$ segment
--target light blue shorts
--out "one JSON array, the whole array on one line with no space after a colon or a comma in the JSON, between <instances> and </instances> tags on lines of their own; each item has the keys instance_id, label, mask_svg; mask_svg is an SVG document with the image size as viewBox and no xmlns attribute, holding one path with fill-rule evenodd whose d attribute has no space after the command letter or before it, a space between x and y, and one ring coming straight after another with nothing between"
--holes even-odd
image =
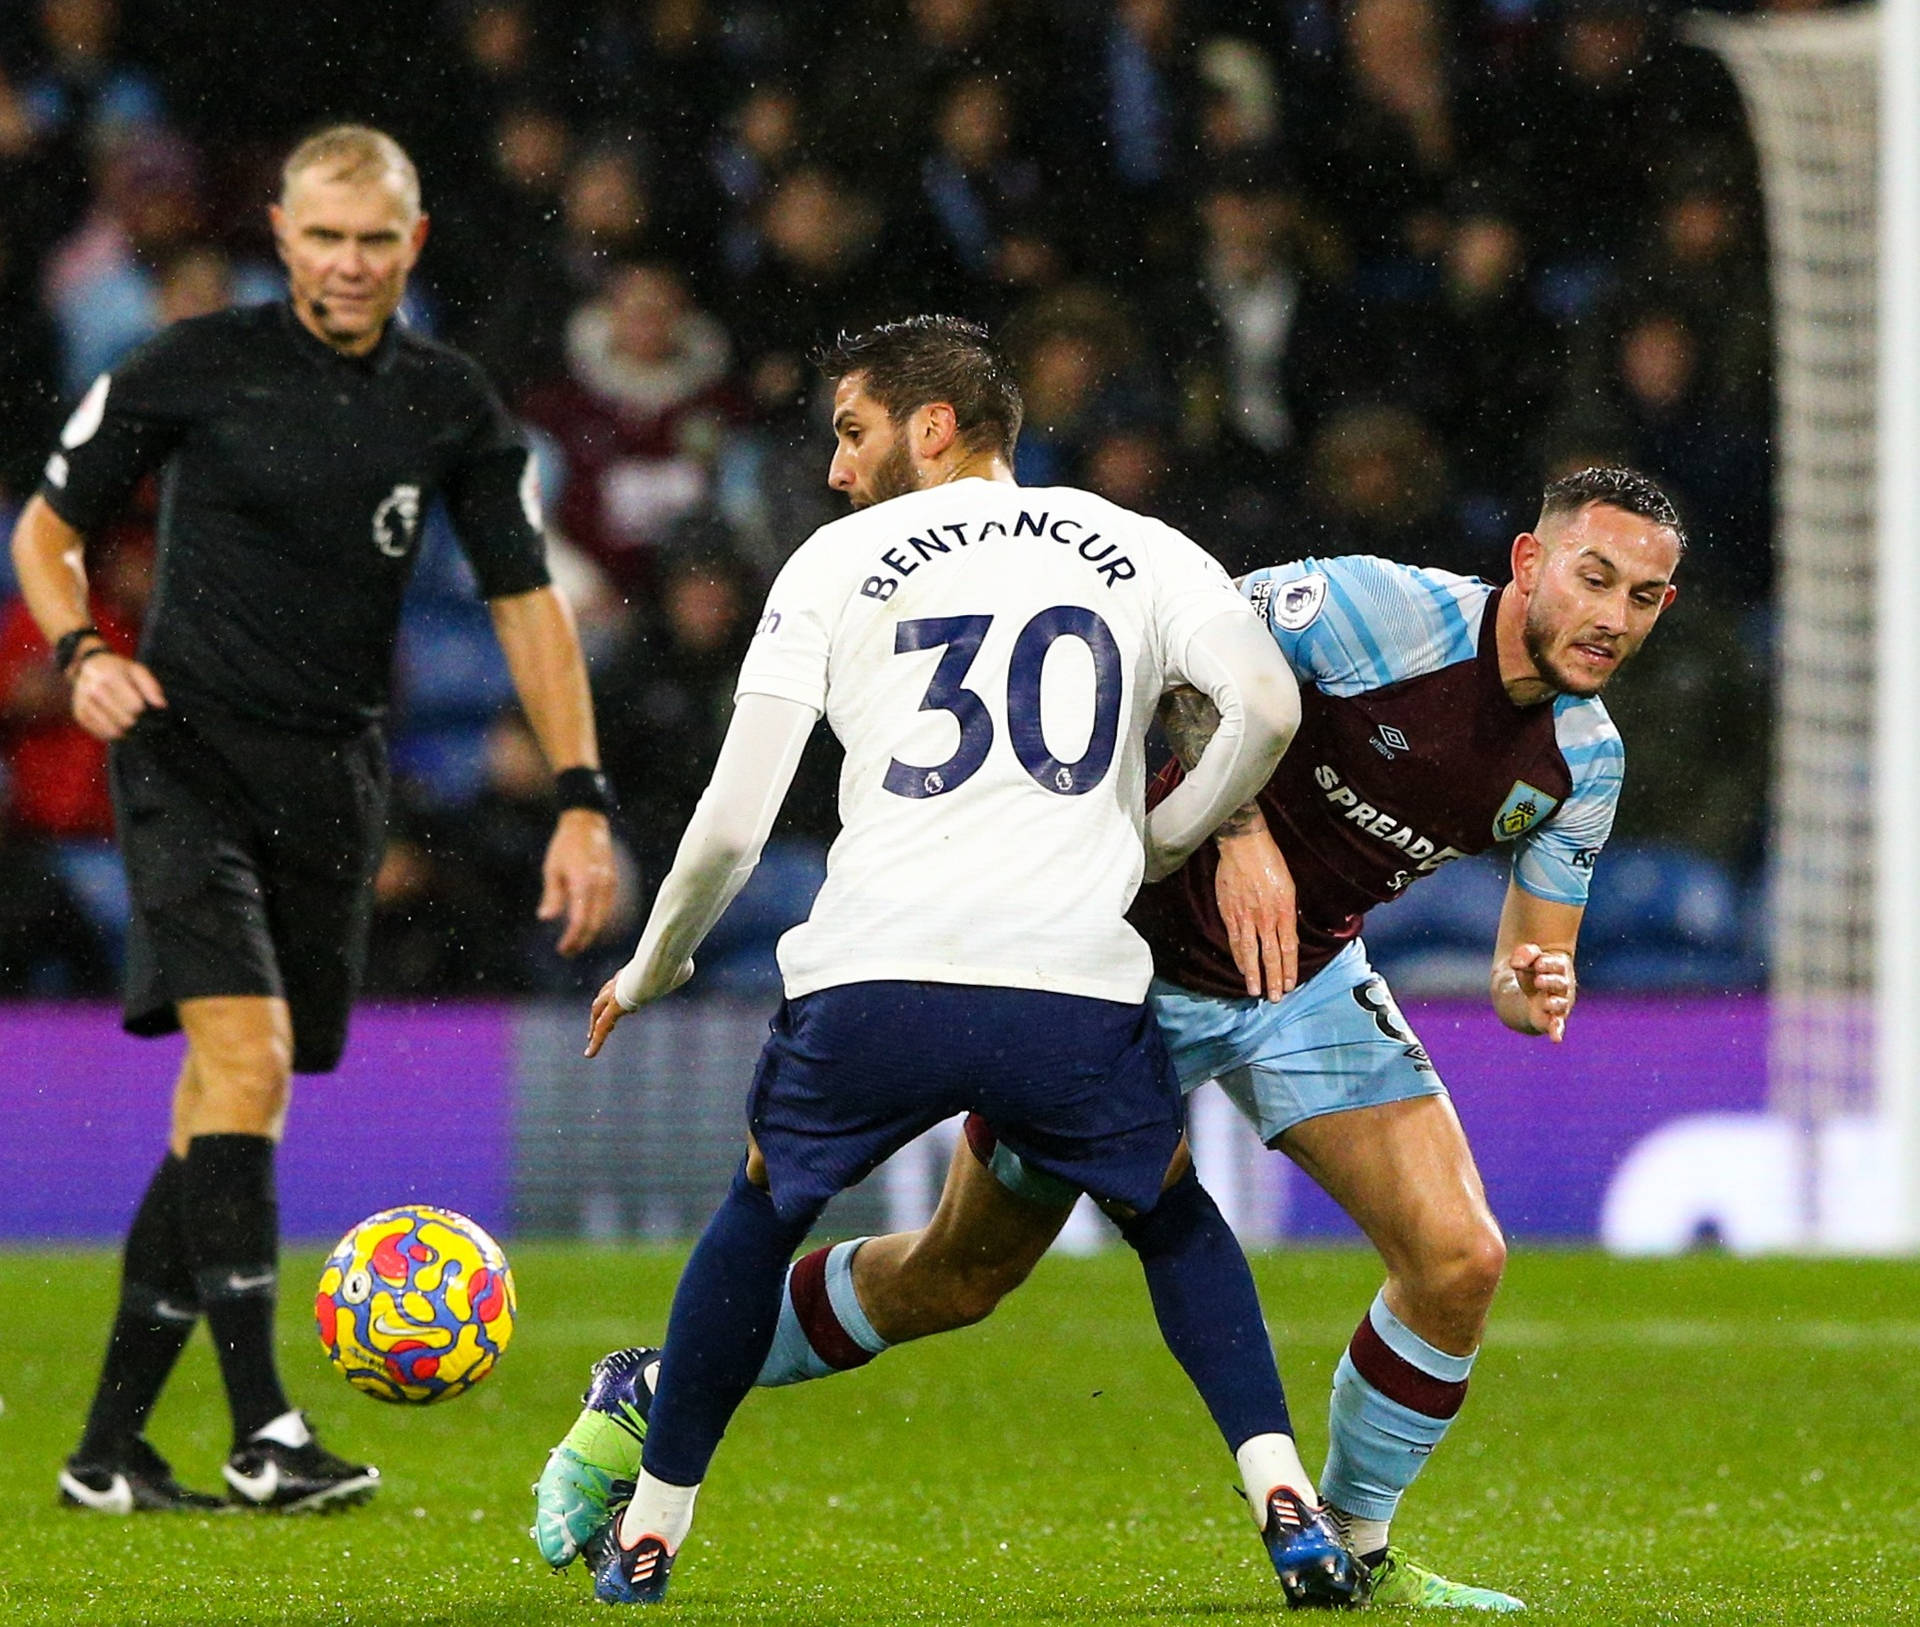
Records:
<instances>
[{"instance_id":1,"label":"light blue shorts","mask_svg":"<svg viewBox=\"0 0 1920 1627\"><path fill-rule=\"evenodd\" d=\"M1214 1078L1270 1145L1291 1126L1316 1116L1447 1092L1432 1061L1404 1019L1385 982L1369 965L1362 942L1355 940L1315 976L1277 1002L1197 994L1160 979L1153 981L1149 999L1164 1035L1183 1091L1187 1093Z\"/></svg>"}]
</instances>

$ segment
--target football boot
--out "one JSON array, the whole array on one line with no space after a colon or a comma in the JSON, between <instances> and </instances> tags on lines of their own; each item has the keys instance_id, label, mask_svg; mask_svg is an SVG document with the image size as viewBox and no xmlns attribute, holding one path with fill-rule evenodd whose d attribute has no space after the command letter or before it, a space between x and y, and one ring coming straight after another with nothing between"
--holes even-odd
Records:
<instances>
[{"instance_id":1,"label":"football boot","mask_svg":"<svg viewBox=\"0 0 1920 1627\"><path fill-rule=\"evenodd\" d=\"M1364 1570L1326 1514L1281 1485L1270 1492L1261 1537L1291 1608L1331 1608L1354 1603L1364 1583Z\"/></svg>"},{"instance_id":2,"label":"football boot","mask_svg":"<svg viewBox=\"0 0 1920 1627\"><path fill-rule=\"evenodd\" d=\"M562 1570L584 1551L592 1568L599 1569L611 1524L632 1497L661 1353L657 1348L635 1347L613 1352L593 1364L581 1411L561 1443L550 1452L548 1462L533 1490L536 1498L536 1520L529 1533L547 1564Z\"/></svg>"},{"instance_id":3,"label":"football boot","mask_svg":"<svg viewBox=\"0 0 1920 1627\"><path fill-rule=\"evenodd\" d=\"M624 1543L617 1523L607 1528L604 1545L595 1567L595 1595L601 1602L623 1604L657 1604L664 1601L675 1553L658 1534L644 1533L631 1548Z\"/></svg>"},{"instance_id":4,"label":"football boot","mask_svg":"<svg viewBox=\"0 0 1920 1627\"><path fill-rule=\"evenodd\" d=\"M1496 1590L1455 1582L1442 1576L1411 1558L1399 1546L1389 1546L1384 1555L1371 1564L1361 1593L1365 1601L1374 1606L1512 1613L1526 1610L1522 1600Z\"/></svg>"},{"instance_id":5,"label":"football boot","mask_svg":"<svg viewBox=\"0 0 1920 1627\"><path fill-rule=\"evenodd\" d=\"M230 1455L222 1470L232 1502L238 1507L285 1513L329 1510L367 1501L374 1495L380 1478L378 1468L347 1462L321 1447L301 1412L289 1411L256 1432Z\"/></svg>"},{"instance_id":6,"label":"football boot","mask_svg":"<svg viewBox=\"0 0 1920 1627\"><path fill-rule=\"evenodd\" d=\"M105 1451L78 1450L58 1472L59 1499L65 1506L116 1515L139 1512L217 1512L227 1507L221 1499L183 1486L174 1479L169 1465L143 1437L137 1437Z\"/></svg>"}]
</instances>

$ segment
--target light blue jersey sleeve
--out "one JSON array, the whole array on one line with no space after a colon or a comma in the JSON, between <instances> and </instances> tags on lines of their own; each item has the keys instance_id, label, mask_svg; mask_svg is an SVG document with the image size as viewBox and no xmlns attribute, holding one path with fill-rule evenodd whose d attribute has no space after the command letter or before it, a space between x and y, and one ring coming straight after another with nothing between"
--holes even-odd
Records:
<instances>
[{"instance_id":1,"label":"light blue jersey sleeve","mask_svg":"<svg viewBox=\"0 0 1920 1627\"><path fill-rule=\"evenodd\" d=\"M1610 833L1624 777L1624 752L1619 734L1598 699L1563 696L1555 702L1556 738L1573 780L1570 795L1547 820L1514 841L1512 880L1528 893L1552 902L1584 907L1587 902L1595 863Z\"/></svg>"},{"instance_id":2,"label":"light blue jersey sleeve","mask_svg":"<svg viewBox=\"0 0 1920 1627\"><path fill-rule=\"evenodd\" d=\"M1357 555L1305 560L1258 570L1241 580L1241 589L1264 619L1297 678L1335 696L1355 695L1414 677L1475 657L1483 612L1493 591L1485 581L1431 568L1410 566L1377 557Z\"/></svg>"}]
</instances>

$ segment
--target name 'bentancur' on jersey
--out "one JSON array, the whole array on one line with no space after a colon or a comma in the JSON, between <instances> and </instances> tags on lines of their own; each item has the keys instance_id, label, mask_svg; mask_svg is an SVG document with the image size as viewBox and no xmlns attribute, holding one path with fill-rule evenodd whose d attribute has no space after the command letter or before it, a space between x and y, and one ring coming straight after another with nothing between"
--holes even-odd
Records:
<instances>
[{"instance_id":1,"label":"name 'bentancur' on jersey","mask_svg":"<svg viewBox=\"0 0 1920 1627\"><path fill-rule=\"evenodd\" d=\"M967 521L944 521L924 527L927 535L908 535L878 550L876 573L863 581L860 591L865 596L885 600L898 590L901 580L925 563L950 554L954 548L998 537L1032 535L1071 549L1095 568L1110 588L1139 574L1132 560L1099 531L1088 532L1086 518L1037 503L1021 507L1010 523L998 515L975 520L971 534Z\"/></svg>"},{"instance_id":2,"label":"name 'bentancur' on jersey","mask_svg":"<svg viewBox=\"0 0 1920 1627\"><path fill-rule=\"evenodd\" d=\"M859 980L916 980L1041 989L1130 1002L1143 999L1152 969L1146 945L1123 917L1144 873L1168 874L1236 804L1226 781L1257 787L1293 733L1299 697L1258 620L1216 561L1178 531L1082 491L965 477L879 502L821 528L793 554L774 585L737 683L738 702L764 695L824 714L847 752L838 791L842 827L810 919L784 936L778 953L788 997ZM1190 799L1145 813L1145 734L1161 694L1178 683L1220 695L1235 714L1204 782L1196 769Z\"/></svg>"}]
</instances>

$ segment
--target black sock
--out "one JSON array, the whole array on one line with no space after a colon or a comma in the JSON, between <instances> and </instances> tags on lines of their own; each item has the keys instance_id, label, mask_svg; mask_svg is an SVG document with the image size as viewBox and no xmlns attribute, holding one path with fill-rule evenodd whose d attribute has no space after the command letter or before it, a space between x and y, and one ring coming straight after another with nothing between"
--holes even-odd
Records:
<instances>
[{"instance_id":1,"label":"black sock","mask_svg":"<svg viewBox=\"0 0 1920 1627\"><path fill-rule=\"evenodd\" d=\"M273 1162L275 1145L269 1137L237 1134L200 1135L191 1140L185 1164L184 1227L198 1294L213 1340L232 1414L236 1446L290 1408L277 1374L274 1347L278 1228Z\"/></svg>"},{"instance_id":2,"label":"black sock","mask_svg":"<svg viewBox=\"0 0 1920 1627\"><path fill-rule=\"evenodd\" d=\"M120 1299L98 1387L92 1402L80 1448L80 1456L111 1458L119 1446L140 1435L165 1383L190 1336L199 1312L195 1284L180 1225L180 1198L184 1183L184 1162L170 1153L153 1176L130 1228L124 1248Z\"/></svg>"}]
</instances>

